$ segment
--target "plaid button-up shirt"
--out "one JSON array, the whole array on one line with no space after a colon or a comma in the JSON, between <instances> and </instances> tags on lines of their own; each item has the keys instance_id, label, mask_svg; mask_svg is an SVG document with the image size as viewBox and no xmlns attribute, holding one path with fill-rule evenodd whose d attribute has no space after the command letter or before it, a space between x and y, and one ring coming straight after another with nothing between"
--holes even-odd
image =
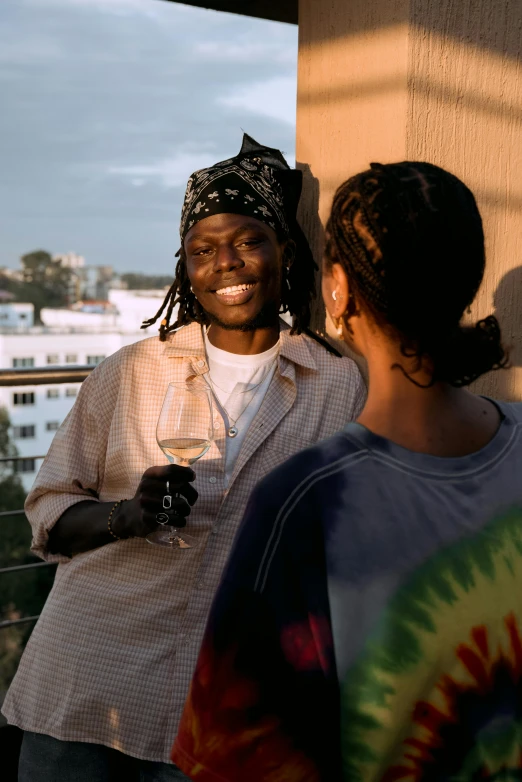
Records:
<instances>
[{"instance_id":1,"label":"plaid button-up shirt","mask_svg":"<svg viewBox=\"0 0 522 782\"><path fill-rule=\"evenodd\" d=\"M156 424L168 383L208 372L201 327L193 323L172 335L166 345L154 337L126 347L104 361L83 384L75 405L58 432L25 505L33 530L33 551L45 559L59 563L54 587L31 637L2 710L9 721L26 730L50 735L62 740L101 743L143 759L168 762L213 597L251 490L258 480L298 450L332 434L358 413L366 396L362 379L352 360L334 357L308 337L292 335L282 322L278 369L245 439L228 486L225 480L225 424L215 410L219 424L211 449L195 466L199 498L189 519L189 532L200 539L200 547L178 552L151 545L139 537L120 541L69 558L47 551L48 532L67 507L88 499L103 502L132 497L146 468L166 461L155 440Z\"/></svg>"}]
</instances>

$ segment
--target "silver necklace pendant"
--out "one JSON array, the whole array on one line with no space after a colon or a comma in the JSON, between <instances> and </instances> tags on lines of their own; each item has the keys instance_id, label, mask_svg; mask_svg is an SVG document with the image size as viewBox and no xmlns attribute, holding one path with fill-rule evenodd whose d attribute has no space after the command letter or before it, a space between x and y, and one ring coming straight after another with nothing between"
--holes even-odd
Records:
<instances>
[{"instance_id":1,"label":"silver necklace pendant","mask_svg":"<svg viewBox=\"0 0 522 782\"><path fill-rule=\"evenodd\" d=\"M228 430L228 432L227 433L229 437L233 438L237 436L238 432L238 428L235 426L231 426Z\"/></svg>"}]
</instances>

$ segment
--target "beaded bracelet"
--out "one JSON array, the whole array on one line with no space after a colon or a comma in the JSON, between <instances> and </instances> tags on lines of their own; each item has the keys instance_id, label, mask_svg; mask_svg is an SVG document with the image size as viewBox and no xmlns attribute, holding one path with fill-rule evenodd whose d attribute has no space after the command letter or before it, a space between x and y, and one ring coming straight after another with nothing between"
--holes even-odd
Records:
<instances>
[{"instance_id":1,"label":"beaded bracelet","mask_svg":"<svg viewBox=\"0 0 522 782\"><path fill-rule=\"evenodd\" d=\"M114 539L119 540L123 539L114 533L112 529L111 522L113 515L115 511L122 503L126 501L125 499L121 499L116 502L113 506L109 514L107 526L108 526L108 530L110 534Z\"/></svg>"}]
</instances>

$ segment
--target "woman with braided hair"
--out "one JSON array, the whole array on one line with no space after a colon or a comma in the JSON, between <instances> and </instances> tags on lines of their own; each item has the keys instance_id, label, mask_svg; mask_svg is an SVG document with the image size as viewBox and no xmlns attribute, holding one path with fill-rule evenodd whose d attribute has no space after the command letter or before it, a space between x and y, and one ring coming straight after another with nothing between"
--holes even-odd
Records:
<instances>
[{"instance_id":1,"label":"woman with braided hair","mask_svg":"<svg viewBox=\"0 0 522 782\"><path fill-rule=\"evenodd\" d=\"M333 437L298 454L263 480L253 493L211 614L173 756L194 781L302 782L519 779L522 760L522 407L473 395L464 387L486 372L507 366L497 321L491 316L471 326L460 323L481 284L485 262L482 221L471 191L453 175L428 163L374 164L338 189L328 223L322 295L340 336L368 360L370 393L360 416Z\"/></svg>"},{"instance_id":2,"label":"woman with braided hair","mask_svg":"<svg viewBox=\"0 0 522 782\"><path fill-rule=\"evenodd\" d=\"M392 165L373 164L370 170L348 180L337 192L327 230L323 294L328 310L337 321L339 335L370 360L367 349L357 343L362 337L359 327L364 319L370 325L372 350L384 340L375 338L380 330L387 335L385 353L396 353L391 376L396 382L397 369L415 385L425 386L454 395L444 384L454 387L466 386L488 371L506 366L507 358L501 343L498 323L492 315L471 327L461 325L461 318L472 302L482 281L485 264L484 238L481 218L472 192L454 176L429 163L404 163ZM470 403L476 398L458 395ZM353 326L360 336L354 339ZM379 366L390 368L379 359ZM421 395L422 402L426 403L427 395ZM412 393L410 385L404 387Z\"/></svg>"}]
</instances>

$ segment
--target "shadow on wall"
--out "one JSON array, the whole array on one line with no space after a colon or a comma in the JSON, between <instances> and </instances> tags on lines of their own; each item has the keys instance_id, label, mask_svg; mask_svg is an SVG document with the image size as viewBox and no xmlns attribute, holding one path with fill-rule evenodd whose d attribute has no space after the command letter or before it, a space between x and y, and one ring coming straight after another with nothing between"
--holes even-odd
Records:
<instances>
[{"instance_id":1,"label":"shadow on wall","mask_svg":"<svg viewBox=\"0 0 522 782\"><path fill-rule=\"evenodd\" d=\"M496 396L507 401L521 401L521 393L516 391L514 372L515 368L522 367L522 265L507 272L500 282L495 292L493 300L494 306L494 313L499 321L502 330L503 342L509 350L512 369L498 371L495 375Z\"/></svg>"},{"instance_id":2,"label":"shadow on wall","mask_svg":"<svg viewBox=\"0 0 522 782\"><path fill-rule=\"evenodd\" d=\"M296 167L303 172L303 194L298 213L298 221L310 243L311 249L318 268L316 275L316 298L312 308L311 327L316 332L325 337L340 353L353 359L358 366L366 382L368 375L365 359L351 351L345 343L337 338L334 325L325 310L321 290L321 269L325 243L325 231L319 215L320 185L319 181L313 174L308 164L297 162Z\"/></svg>"},{"instance_id":3,"label":"shadow on wall","mask_svg":"<svg viewBox=\"0 0 522 782\"><path fill-rule=\"evenodd\" d=\"M323 12L322 5L315 0L301 0L301 14L300 23L306 25L307 43L317 44L338 39L345 36L347 31L354 35L411 22L423 35L434 33L444 37L449 37L480 49L484 49L519 60L521 52L521 30L520 3L507 0L480 3L475 0L439 0L435 3L427 0L374 0L371 4L364 0L333 0L342 23L328 26L320 23Z\"/></svg>"},{"instance_id":4,"label":"shadow on wall","mask_svg":"<svg viewBox=\"0 0 522 782\"><path fill-rule=\"evenodd\" d=\"M303 173L302 196L297 216L299 223L305 235L309 240L314 259L319 267L315 277L316 287L316 298L312 309L311 328L321 334L325 335L325 314L321 294L321 264L325 241L324 234L324 229L319 216L319 207L320 189L319 180L313 175L309 164L297 162L295 167Z\"/></svg>"}]
</instances>

